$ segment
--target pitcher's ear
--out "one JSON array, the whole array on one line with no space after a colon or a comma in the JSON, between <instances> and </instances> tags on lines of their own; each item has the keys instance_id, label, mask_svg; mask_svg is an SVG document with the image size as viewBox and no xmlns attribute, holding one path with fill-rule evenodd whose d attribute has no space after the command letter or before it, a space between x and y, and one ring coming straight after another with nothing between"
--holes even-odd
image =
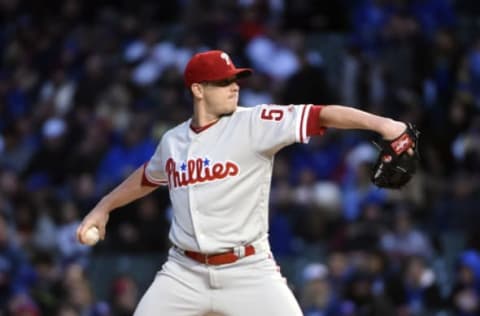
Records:
<instances>
[{"instance_id":1,"label":"pitcher's ear","mask_svg":"<svg viewBox=\"0 0 480 316\"><path fill-rule=\"evenodd\" d=\"M194 97L198 98L202 98L203 97L203 93L204 89L202 85L198 83L193 83L190 88L191 92L193 96Z\"/></svg>"}]
</instances>

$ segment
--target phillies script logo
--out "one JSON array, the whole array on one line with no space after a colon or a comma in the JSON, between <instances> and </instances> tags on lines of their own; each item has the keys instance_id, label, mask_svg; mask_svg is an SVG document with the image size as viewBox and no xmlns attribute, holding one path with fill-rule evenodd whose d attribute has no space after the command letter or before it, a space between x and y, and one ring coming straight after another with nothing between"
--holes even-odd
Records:
<instances>
[{"instance_id":1,"label":"phillies script logo","mask_svg":"<svg viewBox=\"0 0 480 316\"><path fill-rule=\"evenodd\" d=\"M186 162L182 162L178 171L176 162L171 158L169 158L166 163L166 171L170 188L175 187L187 186L192 184L223 179L230 176L235 176L239 174L239 166L235 163L230 161L213 163L207 158L190 159Z\"/></svg>"}]
</instances>

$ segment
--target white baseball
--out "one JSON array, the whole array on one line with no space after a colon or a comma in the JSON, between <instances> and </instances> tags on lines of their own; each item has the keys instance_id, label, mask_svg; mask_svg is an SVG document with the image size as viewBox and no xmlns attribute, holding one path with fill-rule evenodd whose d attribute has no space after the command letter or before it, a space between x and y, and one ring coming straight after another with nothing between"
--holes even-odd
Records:
<instances>
[{"instance_id":1,"label":"white baseball","mask_svg":"<svg viewBox=\"0 0 480 316\"><path fill-rule=\"evenodd\" d=\"M83 239L84 243L90 246L92 246L96 244L99 241L100 237L99 231L97 227L93 226L88 229L83 236Z\"/></svg>"}]
</instances>

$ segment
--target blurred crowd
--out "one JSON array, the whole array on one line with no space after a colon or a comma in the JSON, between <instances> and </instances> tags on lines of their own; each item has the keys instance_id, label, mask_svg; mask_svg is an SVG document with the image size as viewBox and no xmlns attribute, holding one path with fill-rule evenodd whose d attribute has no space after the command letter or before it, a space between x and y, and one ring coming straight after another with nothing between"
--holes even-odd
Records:
<instances>
[{"instance_id":1,"label":"blurred crowd","mask_svg":"<svg viewBox=\"0 0 480 316\"><path fill-rule=\"evenodd\" d=\"M49 315L68 316L130 315L141 294L135 278L127 273L112 278L108 297L100 298L95 294L95 281L88 277L88 268L93 257L104 254L128 254L163 253L169 248L168 231L171 212L166 188L161 187L149 196L111 215L106 239L93 249L79 244L74 237L77 224L102 196L151 156L163 132L190 117L192 103L182 81L183 67L193 54L210 48L227 51L238 66L255 68L255 75L241 83L240 104L344 104L417 124L422 133L420 142L421 164L419 172L408 186L398 191L379 190L370 183L370 169L378 151L370 142L378 136L366 132L329 130L324 137L313 138L309 144L287 147L278 154L272 182L270 226L272 250L280 263L294 260L304 263L287 275L306 316L360 315L480 315L480 236L476 224L480 218L480 67L479 11L474 0L339 0L335 1L291 0L64 1L60 2L1 0L0 50L2 66L0 70L0 315L31 316ZM449 263L445 236L459 236L462 241Z\"/></svg>"}]
</instances>

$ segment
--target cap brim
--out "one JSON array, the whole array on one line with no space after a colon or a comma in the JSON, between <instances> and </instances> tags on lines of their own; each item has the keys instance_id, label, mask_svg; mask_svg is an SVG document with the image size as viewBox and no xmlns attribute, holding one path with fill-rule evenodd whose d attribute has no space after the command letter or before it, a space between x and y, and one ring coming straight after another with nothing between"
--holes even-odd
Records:
<instances>
[{"instance_id":1,"label":"cap brim","mask_svg":"<svg viewBox=\"0 0 480 316\"><path fill-rule=\"evenodd\" d=\"M225 73L221 75L223 76L213 78L206 81L217 81L226 79L230 78L235 77L238 79L246 78L246 77L250 76L253 72L253 70L249 68L237 68Z\"/></svg>"},{"instance_id":2,"label":"cap brim","mask_svg":"<svg viewBox=\"0 0 480 316\"><path fill-rule=\"evenodd\" d=\"M253 71L252 69L248 68L237 68L234 75L239 79L248 77L248 76L252 75Z\"/></svg>"}]
</instances>

